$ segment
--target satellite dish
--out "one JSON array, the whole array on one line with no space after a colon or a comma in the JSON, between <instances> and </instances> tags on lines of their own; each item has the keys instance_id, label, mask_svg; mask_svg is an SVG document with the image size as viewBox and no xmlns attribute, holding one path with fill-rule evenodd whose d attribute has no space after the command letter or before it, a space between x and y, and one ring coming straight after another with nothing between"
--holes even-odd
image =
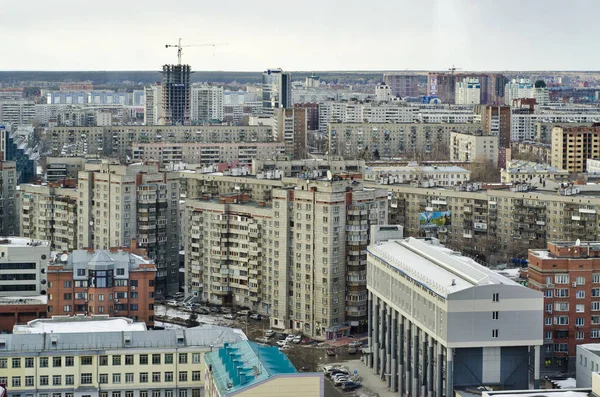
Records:
<instances>
[{"instance_id":1,"label":"satellite dish","mask_svg":"<svg viewBox=\"0 0 600 397\"><path fill-rule=\"evenodd\" d=\"M68 260L68 255L66 254L62 254L60 257L60 261L65 262Z\"/></svg>"},{"instance_id":2,"label":"satellite dish","mask_svg":"<svg viewBox=\"0 0 600 397\"><path fill-rule=\"evenodd\" d=\"M580 246L581 244L581 243L580 239L577 239L575 243L575 246Z\"/></svg>"},{"instance_id":3,"label":"satellite dish","mask_svg":"<svg viewBox=\"0 0 600 397\"><path fill-rule=\"evenodd\" d=\"M90 226L93 226L94 224L93 220L92 222L91 220L89 223Z\"/></svg>"},{"instance_id":4,"label":"satellite dish","mask_svg":"<svg viewBox=\"0 0 600 397\"><path fill-rule=\"evenodd\" d=\"M331 181L333 177L333 175L331 171L329 170L327 170L327 180L330 180Z\"/></svg>"}]
</instances>

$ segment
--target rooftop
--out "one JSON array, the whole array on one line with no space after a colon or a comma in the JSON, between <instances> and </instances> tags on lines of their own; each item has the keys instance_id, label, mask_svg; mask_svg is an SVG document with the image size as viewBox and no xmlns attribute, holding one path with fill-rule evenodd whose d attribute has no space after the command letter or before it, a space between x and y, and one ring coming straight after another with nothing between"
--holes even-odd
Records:
<instances>
[{"instance_id":1,"label":"rooftop","mask_svg":"<svg viewBox=\"0 0 600 397\"><path fill-rule=\"evenodd\" d=\"M369 246L368 252L399 270L415 280L431 291L445 298L452 293L480 285L499 284L518 285L518 284L504 276L493 271L469 258L441 245L435 240L426 240L410 237L403 240L392 240Z\"/></svg>"},{"instance_id":2,"label":"rooftop","mask_svg":"<svg viewBox=\"0 0 600 397\"><path fill-rule=\"evenodd\" d=\"M221 396L235 392L279 374L290 374L298 372L284 353L280 352L276 346L265 346L249 341L243 341L232 345L226 344L222 348L204 355L206 364L212 366L213 381Z\"/></svg>"},{"instance_id":3,"label":"rooftop","mask_svg":"<svg viewBox=\"0 0 600 397\"><path fill-rule=\"evenodd\" d=\"M43 305L47 304L48 299L48 295L39 295L37 296L22 296L24 297L16 296L12 296L0 297L0 305L38 305L43 304Z\"/></svg>"},{"instance_id":4,"label":"rooftop","mask_svg":"<svg viewBox=\"0 0 600 397\"><path fill-rule=\"evenodd\" d=\"M49 242L44 240L36 240L28 238L21 237L17 237L9 236L10 237L0 238L0 246L4 246L25 247L29 246L40 247L45 247L49 246Z\"/></svg>"},{"instance_id":5,"label":"rooftop","mask_svg":"<svg viewBox=\"0 0 600 397\"><path fill-rule=\"evenodd\" d=\"M569 390L555 389L542 389L538 390L511 391L513 392L506 391L488 392L486 394L490 397L587 397L593 394L590 389L573 389Z\"/></svg>"},{"instance_id":6,"label":"rooftop","mask_svg":"<svg viewBox=\"0 0 600 397\"><path fill-rule=\"evenodd\" d=\"M96 315L92 316L77 315L73 316L54 316L49 319L38 319L30 321L25 325L15 325L12 333L19 334L63 333L77 333L100 332L123 331L146 331L147 329L144 322L133 322L133 319L118 317L110 317L107 315Z\"/></svg>"}]
</instances>

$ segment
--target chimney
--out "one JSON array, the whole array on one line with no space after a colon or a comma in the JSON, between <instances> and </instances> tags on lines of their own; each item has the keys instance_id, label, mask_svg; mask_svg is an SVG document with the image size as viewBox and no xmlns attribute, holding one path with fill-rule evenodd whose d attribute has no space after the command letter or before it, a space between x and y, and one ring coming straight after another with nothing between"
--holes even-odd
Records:
<instances>
[{"instance_id":1,"label":"chimney","mask_svg":"<svg viewBox=\"0 0 600 397\"><path fill-rule=\"evenodd\" d=\"M132 238L131 241L131 250L134 254L136 252L137 248L137 242L136 238Z\"/></svg>"}]
</instances>

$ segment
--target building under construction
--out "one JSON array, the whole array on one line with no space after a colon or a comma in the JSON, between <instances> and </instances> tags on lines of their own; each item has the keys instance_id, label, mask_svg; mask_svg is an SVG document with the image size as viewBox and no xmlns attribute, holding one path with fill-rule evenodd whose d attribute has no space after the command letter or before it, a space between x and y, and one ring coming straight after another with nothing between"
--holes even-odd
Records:
<instances>
[{"instance_id":1,"label":"building under construction","mask_svg":"<svg viewBox=\"0 0 600 397\"><path fill-rule=\"evenodd\" d=\"M164 116L164 125L191 125L191 85L190 81L191 69L190 65L177 64L179 65L164 65L162 71L163 78L162 85Z\"/></svg>"}]
</instances>

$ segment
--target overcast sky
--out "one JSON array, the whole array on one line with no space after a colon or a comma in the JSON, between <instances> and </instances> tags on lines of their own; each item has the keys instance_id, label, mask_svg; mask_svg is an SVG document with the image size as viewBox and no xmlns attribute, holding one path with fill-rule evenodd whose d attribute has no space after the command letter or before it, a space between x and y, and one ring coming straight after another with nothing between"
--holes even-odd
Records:
<instances>
[{"instance_id":1,"label":"overcast sky","mask_svg":"<svg viewBox=\"0 0 600 397\"><path fill-rule=\"evenodd\" d=\"M600 53L598 49L600 1L594 0L297 0L109 0L93 1L71 0L0 0L0 70L158 70L163 63L176 63L176 49L165 49L165 44L176 43L178 36L187 44L227 43L227 46L184 49L183 60L197 70L257 71L278 67L288 70L366 70L445 69L453 65L468 70L600 70Z\"/></svg>"}]
</instances>

